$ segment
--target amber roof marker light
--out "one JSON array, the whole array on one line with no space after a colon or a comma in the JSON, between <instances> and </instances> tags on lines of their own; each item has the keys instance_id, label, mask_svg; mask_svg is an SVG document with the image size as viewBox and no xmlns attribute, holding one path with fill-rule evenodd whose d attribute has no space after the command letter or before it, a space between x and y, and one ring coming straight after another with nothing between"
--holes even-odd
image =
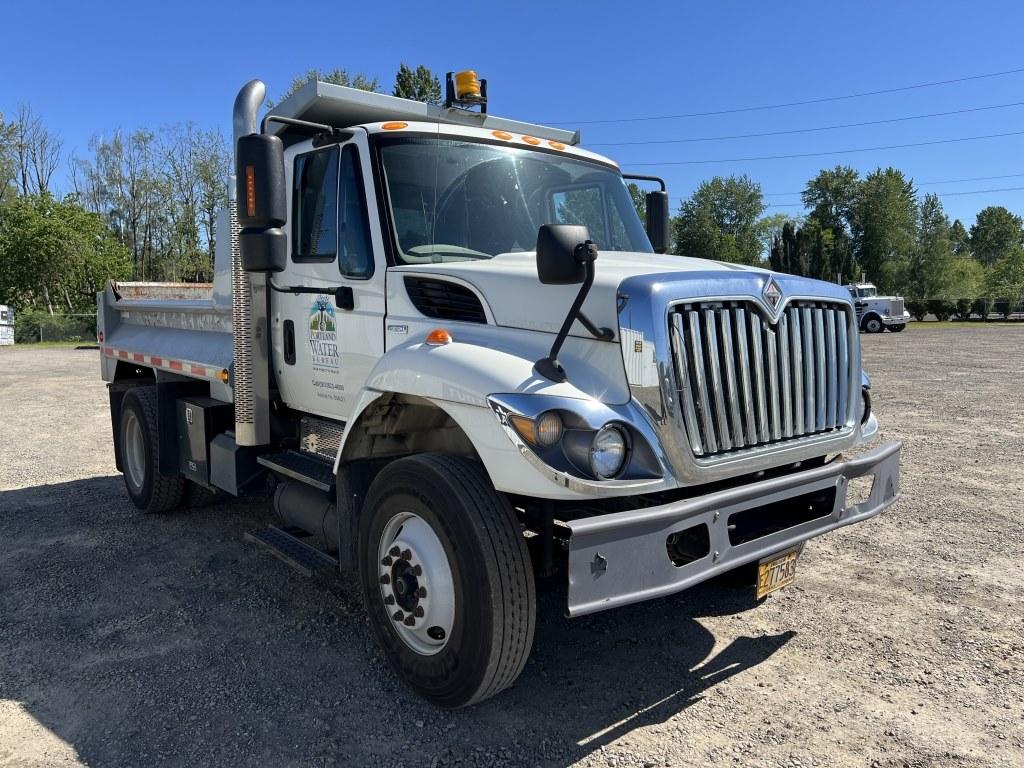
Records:
<instances>
[{"instance_id":1,"label":"amber roof marker light","mask_svg":"<svg viewBox=\"0 0 1024 768\"><path fill-rule=\"evenodd\" d=\"M453 342L453 338L451 334L447 329L439 328L435 328L428 333L426 339L426 344L432 346L440 346L449 344Z\"/></svg>"}]
</instances>

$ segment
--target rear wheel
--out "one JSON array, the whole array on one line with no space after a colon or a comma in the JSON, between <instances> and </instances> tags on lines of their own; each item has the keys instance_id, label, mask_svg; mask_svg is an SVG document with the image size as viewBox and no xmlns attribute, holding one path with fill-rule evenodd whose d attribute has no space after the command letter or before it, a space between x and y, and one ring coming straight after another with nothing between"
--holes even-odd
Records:
<instances>
[{"instance_id":1,"label":"rear wheel","mask_svg":"<svg viewBox=\"0 0 1024 768\"><path fill-rule=\"evenodd\" d=\"M890 332L897 333L903 331L906 327L906 323L900 323L902 324L897 324L889 326L888 329Z\"/></svg>"},{"instance_id":2,"label":"rear wheel","mask_svg":"<svg viewBox=\"0 0 1024 768\"><path fill-rule=\"evenodd\" d=\"M126 487L129 496L137 508L148 513L166 512L180 506L185 486L185 479L179 475L164 475L159 472L158 455L157 395L154 387L143 386L131 389L125 395L122 401L119 423L119 449Z\"/></svg>"},{"instance_id":3,"label":"rear wheel","mask_svg":"<svg viewBox=\"0 0 1024 768\"><path fill-rule=\"evenodd\" d=\"M534 580L525 541L513 509L493 488L480 464L447 455L423 454L394 461L381 471L371 486L359 524L360 573L365 603L374 633L394 669L415 692L441 707L454 708L476 703L509 687L523 670L532 643L535 619Z\"/></svg>"}]
</instances>

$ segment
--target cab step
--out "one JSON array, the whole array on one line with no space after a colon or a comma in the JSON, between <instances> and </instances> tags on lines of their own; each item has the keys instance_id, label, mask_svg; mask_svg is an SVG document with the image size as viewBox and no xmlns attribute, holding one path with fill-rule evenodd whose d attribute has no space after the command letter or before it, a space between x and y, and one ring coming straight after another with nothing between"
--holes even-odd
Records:
<instances>
[{"instance_id":1,"label":"cab step","mask_svg":"<svg viewBox=\"0 0 1024 768\"><path fill-rule=\"evenodd\" d=\"M335 484L333 465L325 460L298 451L291 450L280 453L264 455L258 458L259 464L281 475L306 484L325 492L331 492Z\"/></svg>"},{"instance_id":2,"label":"cab step","mask_svg":"<svg viewBox=\"0 0 1024 768\"><path fill-rule=\"evenodd\" d=\"M338 568L338 560L330 555L302 540L307 534L299 528L279 528L271 526L264 529L244 534L244 540L257 544L265 548L273 555L304 575L310 576L318 572Z\"/></svg>"}]
</instances>

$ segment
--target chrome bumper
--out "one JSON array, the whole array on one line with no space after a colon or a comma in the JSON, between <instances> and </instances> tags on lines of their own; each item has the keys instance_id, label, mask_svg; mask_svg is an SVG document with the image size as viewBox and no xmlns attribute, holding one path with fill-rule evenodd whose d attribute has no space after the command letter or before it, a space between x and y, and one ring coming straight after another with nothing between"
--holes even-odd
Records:
<instances>
[{"instance_id":1,"label":"chrome bumper","mask_svg":"<svg viewBox=\"0 0 1024 768\"><path fill-rule=\"evenodd\" d=\"M899 464L901 443L891 442L852 458L838 458L824 466L661 506L570 521L568 611L572 617L672 594L743 564L780 552L821 534L873 517L895 502L899 495ZM733 546L729 538L729 519L735 513L834 487L836 492L832 511L824 516ZM702 524L707 525L711 549L705 557L678 567L668 558L667 539L671 534ZM869 497L860 503L847 506L846 495L849 480L864 476L874 477Z\"/></svg>"}]
</instances>

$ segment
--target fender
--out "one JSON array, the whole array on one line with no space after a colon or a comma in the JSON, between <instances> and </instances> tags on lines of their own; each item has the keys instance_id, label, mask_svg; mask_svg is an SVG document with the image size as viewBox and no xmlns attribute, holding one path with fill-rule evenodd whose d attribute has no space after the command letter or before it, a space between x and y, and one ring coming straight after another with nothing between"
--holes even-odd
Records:
<instances>
[{"instance_id":1,"label":"fender","mask_svg":"<svg viewBox=\"0 0 1024 768\"><path fill-rule=\"evenodd\" d=\"M472 442L498 490L555 498L581 498L581 494L560 486L536 470L521 454L502 429L486 399L492 393L546 394L563 398L588 400L596 399L613 404L629 403L630 396L619 346L615 343L569 337L561 357L569 374L569 381L555 384L533 371L534 360L547 355L551 334L527 332L518 329L466 328L454 327L455 342L431 347L420 337L390 350L381 358L359 394L335 461L335 472L343 465L349 435L356 433L363 414L383 395L389 393L425 398L449 415Z\"/></svg>"}]
</instances>

